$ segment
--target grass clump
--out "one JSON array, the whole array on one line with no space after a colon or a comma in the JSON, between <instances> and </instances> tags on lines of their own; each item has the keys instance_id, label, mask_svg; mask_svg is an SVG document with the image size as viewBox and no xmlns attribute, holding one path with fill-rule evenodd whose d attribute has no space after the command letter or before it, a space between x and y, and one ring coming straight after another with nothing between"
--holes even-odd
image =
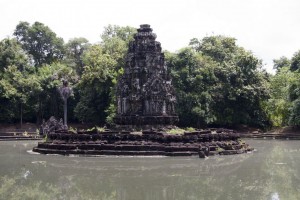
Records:
<instances>
[{"instance_id":1,"label":"grass clump","mask_svg":"<svg viewBox=\"0 0 300 200\"><path fill-rule=\"evenodd\" d=\"M186 131L184 129L178 128L175 128L171 129L165 132L168 134L182 134Z\"/></svg>"},{"instance_id":2,"label":"grass clump","mask_svg":"<svg viewBox=\"0 0 300 200\"><path fill-rule=\"evenodd\" d=\"M196 131L196 129L192 127L188 127L186 128L185 128L187 132L191 132Z\"/></svg>"},{"instance_id":3,"label":"grass clump","mask_svg":"<svg viewBox=\"0 0 300 200\"><path fill-rule=\"evenodd\" d=\"M69 132L73 133L77 133L77 129L70 126L68 130Z\"/></svg>"}]
</instances>

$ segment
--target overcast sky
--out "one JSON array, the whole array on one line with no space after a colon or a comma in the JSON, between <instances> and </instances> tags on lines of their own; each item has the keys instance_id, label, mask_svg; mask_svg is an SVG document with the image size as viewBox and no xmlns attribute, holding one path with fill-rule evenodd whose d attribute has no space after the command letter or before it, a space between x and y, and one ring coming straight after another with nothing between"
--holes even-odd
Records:
<instances>
[{"instance_id":1,"label":"overcast sky","mask_svg":"<svg viewBox=\"0 0 300 200\"><path fill-rule=\"evenodd\" d=\"M157 40L162 43L162 48L174 52L179 49L188 45L190 39L195 38L201 38L212 35L223 35L233 37L237 39L237 44L252 52L258 57L263 59L266 69L271 72L273 62L271 61L285 55L290 59L294 53L300 49L300 0L0 0L0 39L7 37L11 37L14 30L19 21L26 21L30 23L37 21L41 22L50 27L59 37L63 37L66 43L69 39L76 37L85 37L92 43L100 41L100 35L103 31L103 27L109 24L124 26L128 25L134 27L147 23L151 25L157 35Z\"/></svg>"}]
</instances>

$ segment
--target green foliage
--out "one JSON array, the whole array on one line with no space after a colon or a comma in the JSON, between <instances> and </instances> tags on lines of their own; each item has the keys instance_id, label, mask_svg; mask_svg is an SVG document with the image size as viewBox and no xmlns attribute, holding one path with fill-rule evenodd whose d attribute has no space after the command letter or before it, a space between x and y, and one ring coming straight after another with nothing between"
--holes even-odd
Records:
<instances>
[{"instance_id":1,"label":"green foliage","mask_svg":"<svg viewBox=\"0 0 300 200\"><path fill-rule=\"evenodd\" d=\"M47 142L51 139L48 138L48 134L46 134L44 138L44 142Z\"/></svg>"},{"instance_id":2,"label":"green foliage","mask_svg":"<svg viewBox=\"0 0 300 200\"><path fill-rule=\"evenodd\" d=\"M273 124L273 126L278 126L276 127L284 126L288 125L288 121L290 113L289 109L291 105L291 100L290 102L289 95L290 87L295 78L295 74L290 71L289 66L281 66L283 67L279 67L277 72L275 75L271 77L270 82L270 93L271 95L266 106L266 108L270 116L270 118ZM273 65L277 65L276 61Z\"/></svg>"},{"instance_id":3,"label":"green foliage","mask_svg":"<svg viewBox=\"0 0 300 200\"><path fill-rule=\"evenodd\" d=\"M23 116L24 109L31 109L25 106L28 104L29 99L33 97L37 91L41 90L37 77L32 75L27 72L29 71L21 71L15 66L9 66L9 67L5 69L5 72L2 79L0 81L0 87L2 91L2 93L1 97L10 101L11 105L10 106L10 110L14 112L14 115L10 116L16 119L19 118L19 113L23 118L22 114Z\"/></svg>"},{"instance_id":4,"label":"green foliage","mask_svg":"<svg viewBox=\"0 0 300 200\"><path fill-rule=\"evenodd\" d=\"M108 107L110 103L110 94L116 74L115 68L117 63L109 54L104 53L102 47L99 45L94 45L89 48L85 53L83 58L85 65L83 74L79 82L78 87L79 91L80 99L75 109L75 114L78 119L83 122L104 123L107 116L105 112L104 112Z\"/></svg>"},{"instance_id":5,"label":"green foliage","mask_svg":"<svg viewBox=\"0 0 300 200\"><path fill-rule=\"evenodd\" d=\"M192 127L188 127L184 129L182 128L174 128L166 131L167 134L184 134L184 132L191 132L196 130L196 129Z\"/></svg>"},{"instance_id":6,"label":"green foliage","mask_svg":"<svg viewBox=\"0 0 300 200\"><path fill-rule=\"evenodd\" d=\"M285 126L289 125L298 126L300 125L300 75L299 71L300 55L300 50L293 55L291 60L287 59L286 57L282 57L278 60L274 60L274 68L278 70L275 75L271 77L270 88L271 92L271 96L268 101L268 104L266 105L266 109L270 116L273 126Z\"/></svg>"},{"instance_id":7,"label":"green foliage","mask_svg":"<svg viewBox=\"0 0 300 200\"><path fill-rule=\"evenodd\" d=\"M178 128L173 128L175 129L171 129L165 132L168 134L182 134L186 131L184 129Z\"/></svg>"},{"instance_id":8,"label":"green foliage","mask_svg":"<svg viewBox=\"0 0 300 200\"><path fill-rule=\"evenodd\" d=\"M295 71L300 69L300 51L296 52L293 56L291 60L291 64L290 67L291 71Z\"/></svg>"},{"instance_id":9,"label":"green foliage","mask_svg":"<svg viewBox=\"0 0 300 200\"><path fill-rule=\"evenodd\" d=\"M99 132L104 132L106 129L105 125L104 127L94 126L96 127L93 127L86 130L89 131L95 131L95 130Z\"/></svg>"},{"instance_id":10,"label":"green foliage","mask_svg":"<svg viewBox=\"0 0 300 200\"><path fill-rule=\"evenodd\" d=\"M88 122L100 125L107 123L112 124L116 112L115 91L117 78L122 74L129 42L133 40L133 36L136 32L136 28L108 25L101 35L102 41L98 44L89 44L85 38L73 38L66 44L48 27L38 21L31 25L27 22L20 22L16 27L13 39L7 38L0 41L0 122L33 121L39 123L53 115L59 118L62 114L62 101L57 90L61 85L61 79L67 79L74 91L74 97L68 100L69 120L74 121ZM274 126L300 125L300 80L300 50L290 59L283 57L274 60L274 67L276 74L272 76L262 70L262 61L255 57L252 53L237 45L235 38L220 36L209 36L202 39L191 39L189 47L184 48L175 53L165 52L166 62L172 76L173 84L177 93L177 109L180 119L180 126L200 127L211 126L233 126L242 124L260 127L268 127L270 123Z\"/></svg>"},{"instance_id":11,"label":"green foliage","mask_svg":"<svg viewBox=\"0 0 300 200\"><path fill-rule=\"evenodd\" d=\"M136 29L128 26L124 27L108 25L105 29L101 36L102 41L101 45L103 48L104 53L110 55L112 59L116 61L116 64L114 70L114 75L112 81L112 83L109 94L109 102L110 100L109 106L107 106L105 110L106 116L106 123L113 124L113 119L116 113L116 104L115 100L116 98L115 91L117 79L123 72L123 68L125 64L125 57L130 43L133 39L134 34L136 33Z\"/></svg>"},{"instance_id":12,"label":"green foliage","mask_svg":"<svg viewBox=\"0 0 300 200\"><path fill-rule=\"evenodd\" d=\"M177 93L177 98L178 102L177 109L180 119L180 125L185 126L201 126L209 123L214 121L214 116L211 110L211 106L210 102L212 101L211 96L207 91L206 83L214 83L215 79L214 75L211 70L212 68L208 67L209 64L214 65L212 61L206 57L202 56L190 48L180 50L178 54L171 54L167 52L165 54L168 67L173 71L171 71L173 78L173 83Z\"/></svg>"},{"instance_id":13,"label":"green foliage","mask_svg":"<svg viewBox=\"0 0 300 200\"><path fill-rule=\"evenodd\" d=\"M273 69L279 70L284 67L286 67L290 68L291 62L288 58L283 56L284 57L282 57L279 59L274 59L273 62L274 64Z\"/></svg>"},{"instance_id":14,"label":"green foliage","mask_svg":"<svg viewBox=\"0 0 300 200\"><path fill-rule=\"evenodd\" d=\"M74 38L70 40L69 41L65 46L66 46L66 58L67 62L69 65L73 65L73 68L76 70L77 74L81 76L83 71L84 64L83 62L83 58L82 58L84 53L90 46L87 39L83 38Z\"/></svg>"},{"instance_id":15,"label":"green foliage","mask_svg":"<svg viewBox=\"0 0 300 200\"><path fill-rule=\"evenodd\" d=\"M127 51L129 42L133 39L133 34L137 31L131 27L124 27L108 25L101 36L102 40L100 45L93 45L84 52L82 57L84 65L84 70L80 81L78 85L80 99L75 109L76 118L83 122L91 122L99 124L107 123L112 124L116 109L115 106L115 87L117 78L122 72L122 68L124 65L125 55Z\"/></svg>"},{"instance_id":16,"label":"green foliage","mask_svg":"<svg viewBox=\"0 0 300 200\"><path fill-rule=\"evenodd\" d=\"M32 56L34 60L35 66L40 66L43 64L50 64L55 61L61 60L64 56L64 52L63 39L56 36L56 35L50 28L39 22L35 22L32 26L27 22L20 22L16 27L14 34L19 42L20 42L24 50L25 50Z\"/></svg>"},{"instance_id":17,"label":"green foliage","mask_svg":"<svg viewBox=\"0 0 300 200\"><path fill-rule=\"evenodd\" d=\"M62 63L53 63L50 65L44 65L38 69L37 74L38 80L42 89L36 93L34 99L32 99L35 110L37 114L37 119L39 123L43 119L47 119L51 117L49 116L54 116L58 118L63 115L62 112L62 100L59 94L58 89L62 84L61 79L65 79L69 81L69 86L72 87L78 82L78 77L75 71L70 67ZM71 110L73 109L68 109Z\"/></svg>"},{"instance_id":18,"label":"green foliage","mask_svg":"<svg viewBox=\"0 0 300 200\"><path fill-rule=\"evenodd\" d=\"M291 109L290 107L291 114L289 120L289 124L292 125L299 126L300 124L300 99L296 99L292 104Z\"/></svg>"},{"instance_id":19,"label":"green foliage","mask_svg":"<svg viewBox=\"0 0 300 200\"><path fill-rule=\"evenodd\" d=\"M8 67L9 66L15 66L19 69L18 70L22 71L29 66L29 59L30 61L28 54L23 50L21 46L17 41L16 39L12 39L6 38L8 39L3 39L0 43L0 73L3 73L4 69Z\"/></svg>"},{"instance_id":20,"label":"green foliage","mask_svg":"<svg viewBox=\"0 0 300 200\"><path fill-rule=\"evenodd\" d=\"M178 109L181 126L191 126L196 125L197 127L211 125L232 126L240 124L263 127L267 126L269 122L262 103L267 100L269 94L268 87L268 78L267 73L261 70L261 61L254 57L252 53L245 50L235 44L235 39L222 36L212 36L204 38L200 41L194 38L191 42L192 47L183 49L176 54L166 54L168 66L172 69L172 74L175 88L177 89L178 99Z\"/></svg>"},{"instance_id":21,"label":"green foliage","mask_svg":"<svg viewBox=\"0 0 300 200\"><path fill-rule=\"evenodd\" d=\"M194 49L198 52L200 52L212 58L214 61L221 62L227 61L232 62L234 57L237 56L236 52L238 48L235 43L236 39L234 38L222 36L218 35L220 36L215 36L205 37L200 41L198 41L198 46L194 47Z\"/></svg>"},{"instance_id":22,"label":"green foliage","mask_svg":"<svg viewBox=\"0 0 300 200\"><path fill-rule=\"evenodd\" d=\"M300 71L298 70L294 71L293 72L293 76L291 80L290 79L289 94L290 105L289 110L290 114L289 119L289 124L299 126L300 124Z\"/></svg>"},{"instance_id":23,"label":"green foliage","mask_svg":"<svg viewBox=\"0 0 300 200\"><path fill-rule=\"evenodd\" d=\"M133 36L136 32L136 29L128 26L124 27L119 26L115 25L108 25L108 26L104 28L104 32L101 35L102 42L101 43L104 53L108 54L109 55L119 64L115 67L117 67L117 71L118 70L124 66L125 62L125 56L128 49L129 42L133 40Z\"/></svg>"},{"instance_id":24,"label":"green foliage","mask_svg":"<svg viewBox=\"0 0 300 200\"><path fill-rule=\"evenodd\" d=\"M22 125L23 113L29 111L31 107L27 106L28 100L33 94L37 90L39 89L39 85L35 76L32 76L34 69L30 66L29 57L21 47L15 39L5 39L0 42L0 108L0 121L7 121L11 122L20 119Z\"/></svg>"},{"instance_id":25,"label":"green foliage","mask_svg":"<svg viewBox=\"0 0 300 200\"><path fill-rule=\"evenodd\" d=\"M195 131L196 129L192 127L188 127L187 126L186 131L191 132Z\"/></svg>"},{"instance_id":26,"label":"green foliage","mask_svg":"<svg viewBox=\"0 0 300 200\"><path fill-rule=\"evenodd\" d=\"M106 128L104 127L99 127L97 126L96 128L98 132L104 132Z\"/></svg>"},{"instance_id":27,"label":"green foliage","mask_svg":"<svg viewBox=\"0 0 300 200\"><path fill-rule=\"evenodd\" d=\"M77 129L72 127L71 125L68 129L68 132L75 133L77 133Z\"/></svg>"}]
</instances>

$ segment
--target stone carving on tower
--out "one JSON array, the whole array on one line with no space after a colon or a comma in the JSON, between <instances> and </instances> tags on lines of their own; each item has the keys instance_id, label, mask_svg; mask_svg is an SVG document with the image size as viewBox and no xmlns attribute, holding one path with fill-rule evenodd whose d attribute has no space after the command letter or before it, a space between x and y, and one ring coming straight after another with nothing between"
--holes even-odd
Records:
<instances>
[{"instance_id":1,"label":"stone carving on tower","mask_svg":"<svg viewBox=\"0 0 300 200\"><path fill-rule=\"evenodd\" d=\"M161 46L160 42L156 41L156 34L152 32L152 28L147 23L139 26L140 27L134 37L134 41L129 44L129 47L124 68L124 74L119 78L117 86L117 115L115 119L116 124L127 125L138 125L173 124L178 121L178 117L175 111L176 98L170 75L165 64L164 55L161 51Z\"/></svg>"}]
</instances>

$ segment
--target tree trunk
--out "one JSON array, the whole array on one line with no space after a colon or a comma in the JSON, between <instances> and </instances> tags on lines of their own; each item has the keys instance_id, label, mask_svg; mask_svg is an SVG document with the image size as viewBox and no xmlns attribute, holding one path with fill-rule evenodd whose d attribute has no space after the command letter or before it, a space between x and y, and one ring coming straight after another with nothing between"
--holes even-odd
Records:
<instances>
[{"instance_id":1,"label":"tree trunk","mask_svg":"<svg viewBox=\"0 0 300 200\"><path fill-rule=\"evenodd\" d=\"M64 125L67 126L67 99L65 99L64 102Z\"/></svg>"},{"instance_id":2,"label":"tree trunk","mask_svg":"<svg viewBox=\"0 0 300 200\"><path fill-rule=\"evenodd\" d=\"M37 119L37 123L39 126L42 122L43 115L42 112L42 104L41 99L39 94L38 97L38 104Z\"/></svg>"},{"instance_id":3,"label":"tree trunk","mask_svg":"<svg viewBox=\"0 0 300 200\"><path fill-rule=\"evenodd\" d=\"M20 104L20 127L22 130L23 120L23 106L21 102Z\"/></svg>"}]
</instances>

